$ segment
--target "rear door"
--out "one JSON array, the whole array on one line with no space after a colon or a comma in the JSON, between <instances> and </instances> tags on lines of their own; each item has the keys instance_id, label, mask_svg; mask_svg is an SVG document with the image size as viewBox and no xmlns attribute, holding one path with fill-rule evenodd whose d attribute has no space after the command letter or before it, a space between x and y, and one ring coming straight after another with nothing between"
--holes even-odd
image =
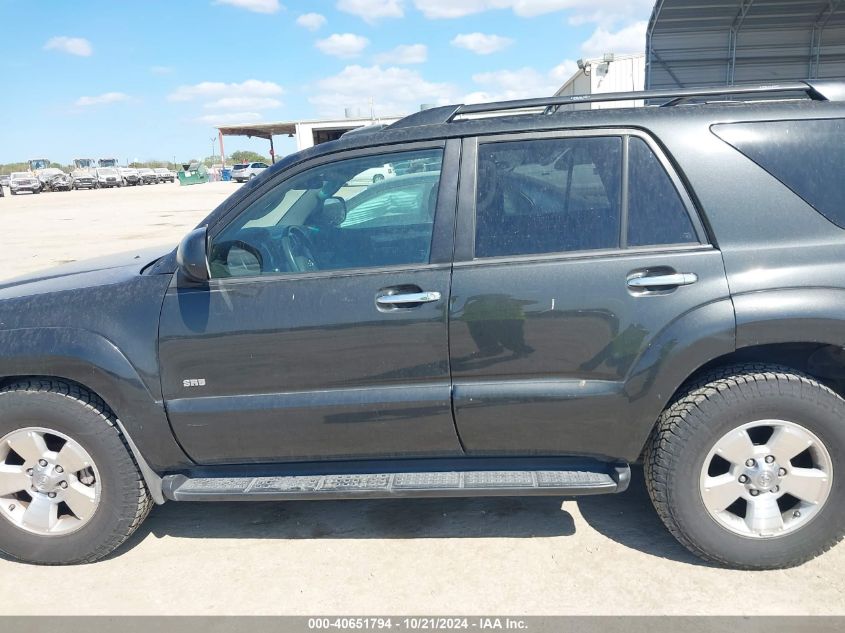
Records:
<instances>
[{"instance_id":1,"label":"rear door","mask_svg":"<svg viewBox=\"0 0 845 633\"><path fill-rule=\"evenodd\" d=\"M656 142L640 132L621 130L515 135L466 140L450 318L450 345L456 424L467 453L598 454L619 457L636 407L650 397L652 370L681 343L671 333L678 320L714 305L720 326L733 333L733 317L721 254L709 242L689 198ZM730 335L720 342L730 352L733 342Z\"/></svg>"}]
</instances>

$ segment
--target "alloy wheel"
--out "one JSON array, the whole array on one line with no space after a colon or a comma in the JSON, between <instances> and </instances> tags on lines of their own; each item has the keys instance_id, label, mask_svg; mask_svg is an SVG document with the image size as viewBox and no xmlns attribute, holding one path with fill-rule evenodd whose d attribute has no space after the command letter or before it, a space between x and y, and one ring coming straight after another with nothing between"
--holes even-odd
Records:
<instances>
[{"instance_id":1,"label":"alloy wheel","mask_svg":"<svg viewBox=\"0 0 845 633\"><path fill-rule=\"evenodd\" d=\"M817 516L829 496L833 481L832 459L827 449L817 436L799 424L782 420L761 420L745 424L727 433L718 440L704 461L700 477L700 494L705 507L710 515L719 525L736 534L750 538L774 538L799 529Z\"/></svg>"},{"instance_id":2,"label":"alloy wheel","mask_svg":"<svg viewBox=\"0 0 845 633\"><path fill-rule=\"evenodd\" d=\"M20 529L42 536L54 536L75 532L91 520L99 505L101 494L99 474L92 458L79 443L59 432L41 427L31 427L14 431L0 438L0 515Z\"/></svg>"}]
</instances>

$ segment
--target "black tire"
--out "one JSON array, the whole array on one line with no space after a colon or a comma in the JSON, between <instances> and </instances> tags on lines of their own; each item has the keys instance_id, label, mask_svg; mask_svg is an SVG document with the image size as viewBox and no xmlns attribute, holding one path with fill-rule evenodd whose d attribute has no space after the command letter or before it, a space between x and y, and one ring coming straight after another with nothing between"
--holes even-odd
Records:
<instances>
[{"instance_id":1,"label":"black tire","mask_svg":"<svg viewBox=\"0 0 845 633\"><path fill-rule=\"evenodd\" d=\"M33 379L5 386L0 391L0 437L31 424L30 420L39 420L39 425L64 434L74 440L86 450L96 465L100 476L101 494L99 504L92 517L77 531L64 535L42 536L25 531L0 515L0 549L11 557L25 562L46 565L62 565L94 562L106 556L126 541L145 519L152 506L152 501L135 461L115 422L115 416L100 398L71 383L55 380Z\"/></svg>"},{"instance_id":2,"label":"black tire","mask_svg":"<svg viewBox=\"0 0 845 633\"><path fill-rule=\"evenodd\" d=\"M686 386L661 415L644 452L644 468L647 487L657 512L670 532L690 551L704 559L722 566L748 570L779 569L797 566L825 552L842 540L845 529L845 400L810 376L787 367L750 363L721 368L705 375ZM708 512L702 499L699 480L704 461L719 438L745 423L768 419L793 421L817 436L830 454L834 473L830 493L817 515L796 530L768 538L751 538L736 534L721 526Z\"/></svg>"}]
</instances>

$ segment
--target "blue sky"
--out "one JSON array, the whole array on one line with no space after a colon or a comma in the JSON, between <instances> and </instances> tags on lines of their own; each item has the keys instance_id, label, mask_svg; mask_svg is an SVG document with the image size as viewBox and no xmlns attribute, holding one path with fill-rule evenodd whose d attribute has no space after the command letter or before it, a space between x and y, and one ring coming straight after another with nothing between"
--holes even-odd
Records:
<instances>
[{"instance_id":1,"label":"blue sky","mask_svg":"<svg viewBox=\"0 0 845 633\"><path fill-rule=\"evenodd\" d=\"M556 89L575 71L577 58L643 50L645 26L653 0L151 0L142 3L107 0L0 0L0 75L3 87L0 102L0 164L42 156L65 164L75 157L115 156L121 159L184 159L209 155L216 124L342 116L346 106L369 112L371 98L377 115L414 112L421 103L448 103L544 95ZM226 150L251 149L267 154L266 141L227 138ZM292 140L278 138L277 155L295 150Z\"/></svg>"}]
</instances>

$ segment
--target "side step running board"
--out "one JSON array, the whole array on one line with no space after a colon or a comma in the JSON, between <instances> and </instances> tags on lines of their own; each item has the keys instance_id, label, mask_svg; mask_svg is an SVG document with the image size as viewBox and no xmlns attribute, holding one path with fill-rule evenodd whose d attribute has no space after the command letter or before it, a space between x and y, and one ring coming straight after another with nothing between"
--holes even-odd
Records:
<instances>
[{"instance_id":1,"label":"side step running board","mask_svg":"<svg viewBox=\"0 0 845 633\"><path fill-rule=\"evenodd\" d=\"M422 497L527 496L572 496L621 492L627 489L630 478L630 468L626 465L608 465L605 471L579 470L542 470L538 471L510 470L307 475L266 477L189 478L184 475L170 475L163 479L163 490L166 498L177 501L298 500Z\"/></svg>"}]
</instances>

